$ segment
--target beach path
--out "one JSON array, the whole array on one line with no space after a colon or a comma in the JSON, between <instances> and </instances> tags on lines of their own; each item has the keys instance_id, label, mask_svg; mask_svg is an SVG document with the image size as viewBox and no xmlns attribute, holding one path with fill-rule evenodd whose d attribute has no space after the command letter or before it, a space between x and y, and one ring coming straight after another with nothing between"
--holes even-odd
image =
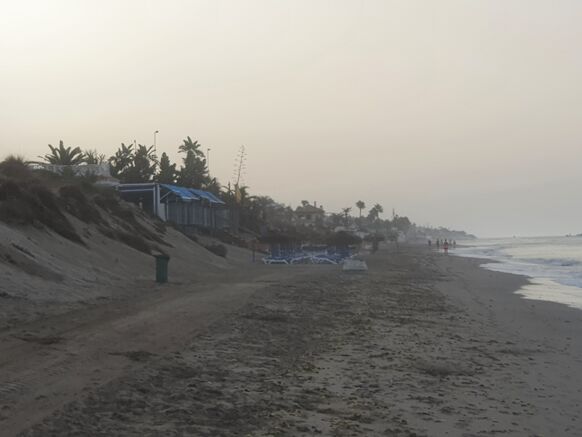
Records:
<instances>
[{"instance_id":1,"label":"beach path","mask_svg":"<svg viewBox=\"0 0 582 437\"><path fill-rule=\"evenodd\" d=\"M291 272L275 271L257 273L251 270L248 274L224 274L221 278L209 277L200 282L183 285L170 284L152 290L150 286L142 297L123 300L90 307L38 320L0 334L0 435L14 435L45 417L67 403L82 398L86 392L128 372L132 372L150 358L179 350L212 323L246 303L248 297L271 281L286 277Z\"/></svg>"}]
</instances>

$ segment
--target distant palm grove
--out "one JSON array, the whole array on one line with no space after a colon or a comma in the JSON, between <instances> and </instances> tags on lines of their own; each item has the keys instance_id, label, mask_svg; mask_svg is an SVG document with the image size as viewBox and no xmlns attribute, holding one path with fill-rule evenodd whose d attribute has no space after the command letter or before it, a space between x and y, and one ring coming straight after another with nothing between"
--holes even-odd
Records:
<instances>
[{"instance_id":1,"label":"distant palm grove","mask_svg":"<svg viewBox=\"0 0 582 437\"><path fill-rule=\"evenodd\" d=\"M133 144L127 145L122 143L113 156L108 158L94 150L83 150L79 147L66 147L61 140L58 147L48 145L50 152L41 158L48 163L58 165L100 164L109 163L112 176L118 179L123 183L134 183L157 182L169 184L177 184L194 188L203 189L219 195L221 188L216 178L211 178L208 171L207 159L198 142L187 137L178 148L179 152L183 155L181 168L177 169L177 164L172 164L167 154L163 152L159 160L154 147L140 144Z\"/></svg>"}]
</instances>

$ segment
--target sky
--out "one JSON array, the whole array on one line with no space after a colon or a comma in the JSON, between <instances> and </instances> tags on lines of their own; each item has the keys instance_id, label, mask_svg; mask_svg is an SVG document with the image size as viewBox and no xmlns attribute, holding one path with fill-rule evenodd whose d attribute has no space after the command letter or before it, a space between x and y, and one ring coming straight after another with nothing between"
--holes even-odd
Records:
<instances>
[{"instance_id":1,"label":"sky","mask_svg":"<svg viewBox=\"0 0 582 437\"><path fill-rule=\"evenodd\" d=\"M177 146L189 135L210 150L210 171L224 184L231 180L236 156L241 144L247 149L247 168L243 179L252 192L295 206L302 200L316 201L331 213L363 199L369 206L380 202L388 217L393 209L420 224L467 230L482 237L548 235L582 232L582 170L582 2L578 0L327 0L207 0L50 0L0 0L0 157L17 153L34 160L59 141L111 155L121 143L153 144L153 132L158 129L157 150L178 159Z\"/></svg>"}]
</instances>

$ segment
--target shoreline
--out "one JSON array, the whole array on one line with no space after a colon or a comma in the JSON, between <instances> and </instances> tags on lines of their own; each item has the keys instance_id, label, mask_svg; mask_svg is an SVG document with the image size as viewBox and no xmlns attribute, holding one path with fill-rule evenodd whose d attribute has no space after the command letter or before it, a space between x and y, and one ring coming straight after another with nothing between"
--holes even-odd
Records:
<instances>
[{"instance_id":1,"label":"shoreline","mask_svg":"<svg viewBox=\"0 0 582 437\"><path fill-rule=\"evenodd\" d=\"M582 311L563 303L547 300L529 299L518 292L531 284L533 278L523 275L490 270L480 265L484 260L480 258L457 256L451 273L457 276L457 287L447 287L444 283L438 288L443 294L470 313L483 328L489 328L517 346L513 352L519 356L527 356L527 360L520 360L521 370L525 377L514 394L514 400L526 401L538 409L538 414L532 416L528 422L532 434L522 435L547 435L553 433L560 435L582 435L582 425L578 411L582 403L582 376L577 370L582 362L582 347L579 340L582 336ZM439 263L443 265L447 261L440 259Z\"/></svg>"},{"instance_id":2,"label":"shoreline","mask_svg":"<svg viewBox=\"0 0 582 437\"><path fill-rule=\"evenodd\" d=\"M275 266L268 279L234 309L217 317L202 329L192 332L192 321L182 316L180 330L192 333L189 339L168 349L153 350L142 340L140 349L100 351L114 354L121 371L111 379L97 372L66 402L34 423L18 422L10 417L10 410L0 410L5 429L21 430L25 436L64 435L177 435L386 436L454 436L507 434L512 435L582 435L579 413L582 396L582 376L578 371L582 358L578 339L582 337L582 315L562 305L524 299L513 292L526 281L524 277L482 269L476 259L442 255L406 245L400 251L384 250L368 257L368 275L344 274L336 268L302 269L303 275L291 278L286 267ZM44 390L45 403L59 393Z\"/></svg>"},{"instance_id":3,"label":"shoreline","mask_svg":"<svg viewBox=\"0 0 582 437\"><path fill-rule=\"evenodd\" d=\"M513 274L527 277L531 281L518 292L525 298L532 300L559 303L582 311L582 286L580 282L572 282L573 277L578 277L578 271L559 271L560 266L569 266L576 265L580 263L566 254L555 254L556 258L547 258L548 263L534 261L529 262L527 258L514 261L511 256L507 258L492 255L482 259L477 252L472 254L472 250L482 249L487 246L474 245L472 246L458 246L462 249L461 253L452 252L453 256L474 258L482 260L483 267L493 271ZM545 240L550 237L536 237L536 239ZM508 239L494 239L499 241L503 241ZM543 261L543 255L538 258Z\"/></svg>"},{"instance_id":4,"label":"shoreline","mask_svg":"<svg viewBox=\"0 0 582 437\"><path fill-rule=\"evenodd\" d=\"M513 293L528 301L543 302L560 305L570 309L582 311L580 304L570 303L563 300L559 300L555 295L550 295L544 296L542 291L547 287L552 287L564 290L573 289L579 291L579 294L582 295L582 288L560 283L550 278L540 277L489 268L485 265L504 265L503 261L493 259L481 258L476 256L466 255L458 255L451 253L450 255L458 258L474 260L477 263L479 268L492 272L504 275L512 275L518 277L524 278L525 282ZM530 292L526 292L529 287Z\"/></svg>"}]
</instances>

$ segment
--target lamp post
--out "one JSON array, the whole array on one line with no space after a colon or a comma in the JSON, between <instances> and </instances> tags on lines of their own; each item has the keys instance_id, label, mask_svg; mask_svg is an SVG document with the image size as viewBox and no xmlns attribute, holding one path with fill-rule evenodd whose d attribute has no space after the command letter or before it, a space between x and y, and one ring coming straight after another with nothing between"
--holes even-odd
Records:
<instances>
[{"instance_id":1,"label":"lamp post","mask_svg":"<svg viewBox=\"0 0 582 437\"><path fill-rule=\"evenodd\" d=\"M155 130L153 136L154 134L154 152L157 152L157 147L156 149L157 141L157 135L159 132L159 130Z\"/></svg>"},{"instance_id":2,"label":"lamp post","mask_svg":"<svg viewBox=\"0 0 582 437\"><path fill-rule=\"evenodd\" d=\"M209 174L210 172L210 154L211 148L207 148L207 152L206 156L207 168Z\"/></svg>"}]
</instances>

